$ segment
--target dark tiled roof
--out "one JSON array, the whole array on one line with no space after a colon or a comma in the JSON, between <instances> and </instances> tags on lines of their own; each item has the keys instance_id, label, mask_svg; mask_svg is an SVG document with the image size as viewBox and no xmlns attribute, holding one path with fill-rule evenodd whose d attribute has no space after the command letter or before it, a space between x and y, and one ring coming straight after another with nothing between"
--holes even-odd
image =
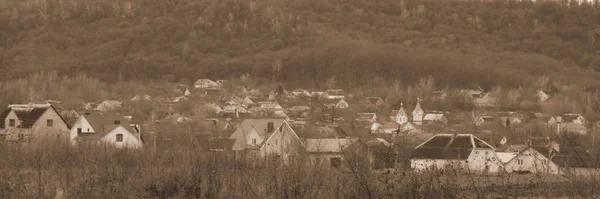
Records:
<instances>
[{"instance_id":1,"label":"dark tiled roof","mask_svg":"<svg viewBox=\"0 0 600 199\"><path fill-rule=\"evenodd\" d=\"M488 144L476 137L470 134L437 134L416 148L412 155L411 159L451 159L466 160L471 152L475 148L488 148L492 149L492 147Z\"/></svg>"},{"instance_id":2,"label":"dark tiled roof","mask_svg":"<svg viewBox=\"0 0 600 199\"><path fill-rule=\"evenodd\" d=\"M5 128L5 120L9 113L10 113L11 109L9 108L7 109L5 109L0 115L0 128Z\"/></svg>"},{"instance_id":3,"label":"dark tiled roof","mask_svg":"<svg viewBox=\"0 0 600 199\"><path fill-rule=\"evenodd\" d=\"M52 108L58 115L59 113L50 105L46 106L39 107L41 106L34 107L30 109L18 108L17 109L9 107L1 114L0 113L0 118L1 122L0 127L3 128L5 127L4 121L7 116L10 112L10 111L14 111L14 112L21 121L21 128L31 128L35 122L39 119L41 115L43 115L48 108ZM63 123L67 124L64 120L63 118Z\"/></svg>"}]
</instances>

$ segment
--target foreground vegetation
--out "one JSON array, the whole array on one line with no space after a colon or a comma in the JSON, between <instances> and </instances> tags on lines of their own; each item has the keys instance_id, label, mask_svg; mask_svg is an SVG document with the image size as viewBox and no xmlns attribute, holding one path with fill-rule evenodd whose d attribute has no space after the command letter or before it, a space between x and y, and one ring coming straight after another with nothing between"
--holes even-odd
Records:
<instances>
[{"instance_id":1,"label":"foreground vegetation","mask_svg":"<svg viewBox=\"0 0 600 199\"><path fill-rule=\"evenodd\" d=\"M248 72L259 80L283 82L290 86L316 87L325 85L325 79L334 76L338 79L339 86L348 87L386 83L398 78L404 83L413 83L421 76L433 75L440 86L449 85L453 87L477 84L488 87L498 84L513 87L530 84L541 74L555 76L557 80L588 86L598 86L600 63L600 4L578 4L566 1L451 1L445 2L410 0L392 0L374 1L352 0L345 2L313 0L275 1L266 0L246 1L135 0L123 1L110 0L94 1L64 0L0 0L0 64L8 77L21 77L35 71L50 70L69 75L82 72L109 82L132 79L163 79L190 83L199 78L224 79L236 78Z\"/></svg>"},{"instance_id":2,"label":"foreground vegetation","mask_svg":"<svg viewBox=\"0 0 600 199\"><path fill-rule=\"evenodd\" d=\"M0 194L5 198L200 198L475 198L508 197L580 197L589 198L598 197L598 183L591 177L516 175L478 175L455 171L443 173L439 172L416 173L404 168L381 171L368 171L355 162L348 161L345 169L334 169L327 166L314 168L299 161L284 166L274 162L260 163L242 158L237 160L223 154L198 151L192 148L155 151L148 149L136 151L89 146L71 147L67 145L53 145L41 143L36 146L26 145L1 145L0 153L4 159L0 163Z\"/></svg>"}]
</instances>

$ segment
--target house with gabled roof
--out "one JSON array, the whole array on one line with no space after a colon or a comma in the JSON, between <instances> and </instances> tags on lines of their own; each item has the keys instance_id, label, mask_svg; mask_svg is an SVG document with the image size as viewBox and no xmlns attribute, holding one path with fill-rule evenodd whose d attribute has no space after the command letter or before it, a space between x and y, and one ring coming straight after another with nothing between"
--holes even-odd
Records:
<instances>
[{"instance_id":1,"label":"house with gabled roof","mask_svg":"<svg viewBox=\"0 0 600 199\"><path fill-rule=\"evenodd\" d=\"M367 107L372 108L383 106L387 104L381 97L366 97L362 102L363 105Z\"/></svg>"},{"instance_id":2,"label":"house with gabled roof","mask_svg":"<svg viewBox=\"0 0 600 199\"><path fill-rule=\"evenodd\" d=\"M221 87L222 85L216 82L209 79L199 79L194 83L194 87L196 88L207 89L221 89Z\"/></svg>"},{"instance_id":3,"label":"house with gabled roof","mask_svg":"<svg viewBox=\"0 0 600 199\"><path fill-rule=\"evenodd\" d=\"M436 123L443 124L447 124L448 122L448 120L443 112L439 112L435 111L436 112L426 112L424 116L423 117L423 123L427 124Z\"/></svg>"},{"instance_id":4,"label":"house with gabled roof","mask_svg":"<svg viewBox=\"0 0 600 199\"><path fill-rule=\"evenodd\" d=\"M329 108L344 109L349 108L349 106L348 102L344 99L327 99L325 100L324 101L324 105Z\"/></svg>"},{"instance_id":5,"label":"house with gabled roof","mask_svg":"<svg viewBox=\"0 0 600 199\"><path fill-rule=\"evenodd\" d=\"M517 152L513 152L514 156L510 160L506 161L505 166L505 170L509 173L536 173L555 174L559 174L559 169L558 165L553 162L548 158L531 146L526 146L525 149L520 150Z\"/></svg>"},{"instance_id":6,"label":"house with gabled roof","mask_svg":"<svg viewBox=\"0 0 600 199\"><path fill-rule=\"evenodd\" d=\"M143 140L141 134L141 129L140 125L132 124L128 119L123 116L118 114L92 112L83 112L77 121L70 130L70 135L71 143L75 145L80 143L105 144L113 146L117 148L131 148L138 149L143 148Z\"/></svg>"},{"instance_id":7,"label":"house with gabled roof","mask_svg":"<svg viewBox=\"0 0 600 199\"><path fill-rule=\"evenodd\" d=\"M106 100L99 104L98 104L96 108L94 109L97 111L108 112L117 111L123 108L123 102L118 100Z\"/></svg>"},{"instance_id":8,"label":"house with gabled roof","mask_svg":"<svg viewBox=\"0 0 600 199\"><path fill-rule=\"evenodd\" d=\"M358 142L358 138L321 138L317 139L305 139L307 156L311 164L316 165L327 165L336 168L342 167L346 157L345 158L344 151L355 143Z\"/></svg>"},{"instance_id":9,"label":"house with gabled roof","mask_svg":"<svg viewBox=\"0 0 600 199\"><path fill-rule=\"evenodd\" d=\"M357 113L355 120L357 121L370 122L372 123L377 121L377 117L376 113Z\"/></svg>"},{"instance_id":10,"label":"house with gabled roof","mask_svg":"<svg viewBox=\"0 0 600 199\"><path fill-rule=\"evenodd\" d=\"M300 153L304 150L304 144L286 120L281 118L257 118L253 119L245 119L240 123L230 138L235 139L232 151L245 152L261 157L274 156L288 162L294 156Z\"/></svg>"},{"instance_id":11,"label":"house with gabled roof","mask_svg":"<svg viewBox=\"0 0 600 199\"><path fill-rule=\"evenodd\" d=\"M57 138L62 141L68 141L68 137L69 127L67 123L51 104L10 104L0 115L0 141L29 141L32 139L47 137Z\"/></svg>"},{"instance_id":12,"label":"house with gabled roof","mask_svg":"<svg viewBox=\"0 0 600 199\"><path fill-rule=\"evenodd\" d=\"M345 97L345 93L343 89L330 89L323 92L322 97L325 99L344 99Z\"/></svg>"},{"instance_id":13,"label":"house with gabled roof","mask_svg":"<svg viewBox=\"0 0 600 199\"><path fill-rule=\"evenodd\" d=\"M410 160L411 168L417 171L421 171L431 169L452 169L469 170L483 172L499 172L503 170L503 166L495 154L495 148L484 141L471 134L436 134L429 139L417 146L411 156Z\"/></svg>"}]
</instances>

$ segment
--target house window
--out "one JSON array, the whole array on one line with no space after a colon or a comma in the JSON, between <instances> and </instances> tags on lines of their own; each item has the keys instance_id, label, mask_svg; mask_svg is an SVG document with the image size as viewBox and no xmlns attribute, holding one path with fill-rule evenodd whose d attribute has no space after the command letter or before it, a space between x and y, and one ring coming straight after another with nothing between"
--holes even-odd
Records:
<instances>
[{"instance_id":1,"label":"house window","mask_svg":"<svg viewBox=\"0 0 600 199\"><path fill-rule=\"evenodd\" d=\"M114 120L114 124L120 124L120 120Z\"/></svg>"},{"instance_id":2,"label":"house window","mask_svg":"<svg viewBox=\"0 0 600 199\"><path fill-rule=\"evenodd\" d=\"M48 119L47 122L47 127L52 127L53 125L53 120L52 119Z\"/></svg>"},{"instance_id":3,"label":"house window","mask_svg":"<svg viewBox=\"0 0 600 199\"><path fill-rule=\"evenodd\" d=\"M116 137L116 142L123 142L123 134L117 134Z\"/></svg>"},{"instance_id":4,"label":"house window","mask_svg":"<svg viewBox=\"0 0 600 199\"><path fill-rule=\"evenodd\" d=\"M546 159L544 159L540 162L542 162L542 165L546 166L548 164L548 160Z\"/></svg>"},{"instance_id":5,"label":"house window","mask_svg":"<svg viewBox=\"0 0 600 199\"><path fill-rule=\"evenodd\" d=\"M15 119L9 119L9 126L11 127L15 127Z\"/></svg>"},{"instance_id":6,"label":"house window","mask_svg":"<svg viewBox=\"0 0 600 199\"><path fill-rule=\"evenodd\" d=\"M81 134L82 133L82 129L81 128L77 128L77 134Z\"/></svg>"},{"instance_id":7,"label":"house window","mask_svg":"<svg viewBox=\"0 0 600 199\"><path fill-rule=\"evenodd\" d=\"M522 159L518 159L517 162L518 165L523 165L523 160Z\"/></svg>"},{"instance_id":8,"label":"house window","mask_svg":"<svg viewBox=\"0 0 600 199\"><path fill-rule=\"evenodd\" d=\"M341 166L341 158L339 157L334 157L330 158L330 163L331 167L338 168Z\"/></svg>"},{"instance_id":9,"label":"house window","mask_svg":"<svg viewBox=\"0 0 600 199\"><path fill-rule=\"evenodd\" d=\"M252 141L252 145L256 146L257 145L257 141L256 138L253 138Z\"/></svg>"}]
</instances>

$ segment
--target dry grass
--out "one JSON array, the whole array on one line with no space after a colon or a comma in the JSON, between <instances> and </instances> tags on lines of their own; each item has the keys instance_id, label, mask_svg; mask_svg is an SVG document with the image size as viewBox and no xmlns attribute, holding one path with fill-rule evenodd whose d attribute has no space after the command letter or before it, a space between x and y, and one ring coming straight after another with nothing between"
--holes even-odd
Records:
<instances>
[{"instance_id":1,"label":"dry grass","mask_svg":"<svg viewBox=\"0 0 600 199\"><path fill-rule=\"evenodd\" d=\"M406 170L369 171L351 166L356 164L348 162L349 169L332 169L328 167L312 167L304 164L300 156L297 162L286 165L281 165L269 160L260 164L244 158L235 159L227 155L203 152L191 148L159 151L154 153L150 150L143 151L121 150L98 146L81 146L76 148L66 145L37 144L33 145L5 145L0 145L0 153L4 159L0 163L0 194L5 198L52 198L57 195L67 198L461 198L580 197L591 198L599 196L595 191L598 187L595 181L583 181L557 176L515 175L485 176L452 172L441 173L437 172L417 173Z\"/></svg>"}]
</instances>

